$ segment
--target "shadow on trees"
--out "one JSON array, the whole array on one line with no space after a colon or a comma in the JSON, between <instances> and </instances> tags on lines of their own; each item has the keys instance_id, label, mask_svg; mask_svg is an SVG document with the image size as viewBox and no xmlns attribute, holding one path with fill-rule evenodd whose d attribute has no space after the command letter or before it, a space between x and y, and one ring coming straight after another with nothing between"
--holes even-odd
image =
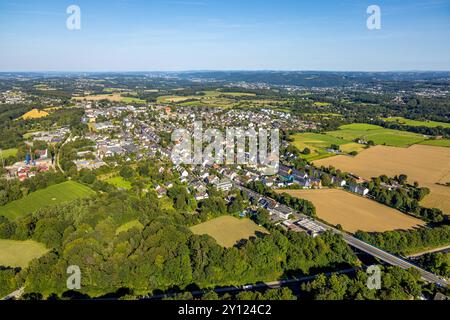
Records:
<instances>
[{"instance_id":1,"label":"shadow on trees","mask_svg":"<svg viewBox=\"0 0 450 320\"><path fill-rule=\"evenodd\" d=\"M126 287L122 287L120 288L114 292L108 293L104 295L99 297L99 299L118 299L125 296L129 295L133 295L134 291L131 289Z\"/></svg>"},{"instance_id":2,"label":"shadow on trees","mask_svg":"<svg viewBox=\"0 0 450 320\"><path fill-rule=\"evenodd\" d=\"M62 299L75 300L84 300L91 299L91 297L89 295L85 294L72 290L67 290L69 291L66 291L61 295Z\"/></svg>"}]
</instances>

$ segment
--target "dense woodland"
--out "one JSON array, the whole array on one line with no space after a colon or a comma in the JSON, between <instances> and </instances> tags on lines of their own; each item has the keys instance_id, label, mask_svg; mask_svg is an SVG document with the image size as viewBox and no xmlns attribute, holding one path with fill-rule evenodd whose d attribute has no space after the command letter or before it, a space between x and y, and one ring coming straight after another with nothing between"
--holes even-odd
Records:
<instances>
[{"instance_id":1,"label":"dense woodland","mask_svg":"<svg viewBox=\"0 0 450 320\"><path fill-rule=\"evenodd\" d=\"M407 254L409 253L436 247L444 246L450 244L450 225L441 225L441 226L430 228L423 228L404 231L388 231L381 233L370 233L359 231L355 235L362 240L395 254Z\"/></svg>"},{"instance_id":2,"label":"dense woodland","mask_svg":"<svg viewBox=\"0 0 450 320\"><path fill-rule=\"evenodd\" d=\"M31 239L44 243L52 251L31 264L29 268L18 273L15 279L17 285L25 283L27 293L35 292L48 296L54 293L61 296L67 289L65 284L67 266L75 264L83 270L82 292L92 297L114 292L119 288L127 288L136 295L144 295L161 290L194 287L207 288L219 285L236 285L274 279L295 274L308 274L314 271L340 268L355 265L357 258L339 236L328 233L316 238L297 233L285 233L275 228L270 230L270 234L249 240L239 246L227 249L220 246L210 237L193 235L187 227L193 224L197 218L188 213L164 210L158 206L158 202L149 195L145 197L134 197L118 192L92 199L43 209L13 222L4 219L0 223L1 237L20 240ZM130 219L137 219L145 226L143 230L134 229L115 235L116 228ZM11 274L10 270L2 271Z\"/></svg>"},{"instance_id":3,"label":"dense woodland","mask_svg":"<svg viewBox=\"0 0 450 320\"><path fill-rule=\"evenodd\" d=\"M430 192L428 188L424 187L421 187L416 183L410 186L407 182L407 176L403 174L392 178L386 176L374 177L367 185L371 195L377 201L407 213L423 219L428 222L440 223L448 219L439 208L427 208L420 206L419 202ZM391 188L392 184L396 187Z\"/></svg>"}]
</instances>

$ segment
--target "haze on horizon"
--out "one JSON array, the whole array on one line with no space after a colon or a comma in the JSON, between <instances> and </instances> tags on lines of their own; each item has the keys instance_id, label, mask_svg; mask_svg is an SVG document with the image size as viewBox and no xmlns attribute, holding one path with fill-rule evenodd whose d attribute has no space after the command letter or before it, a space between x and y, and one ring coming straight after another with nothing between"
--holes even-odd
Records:
<instances>
[{"instance_id":1,"label":"haze on horizon","mask_svg":"<svg viewBox=\"0 0 450 320\"><path fill-rule=\"evenodd\" d=\"M24 1L0 0L0 40L3 45L0 51L0 71L168 71L191 70L302 70L345 71L375 71L450 70L450 0L416 0L412 1L392 0L352 0L338 1L326 0L309 3L291 0L247 0L113 0L109 1L65 0ZM81 30L68 30L66 26L67 15L66 10L72 3L81 7ZM377 4L381 9L381 30L369 30L366 26L367 6Z\"/></svg>"}]
</instances>

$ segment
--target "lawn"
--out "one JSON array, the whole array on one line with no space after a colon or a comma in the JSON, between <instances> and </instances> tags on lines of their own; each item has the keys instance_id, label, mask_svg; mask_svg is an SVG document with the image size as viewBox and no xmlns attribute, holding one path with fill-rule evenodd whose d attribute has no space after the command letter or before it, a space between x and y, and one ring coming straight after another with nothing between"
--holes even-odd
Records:
<instances>
[{"instance_id":1,"label":"lawn","mask_svg":"<svg viewBox=\"0 0 450 320\"><path fill-rule=\"evenodd\" d=\"M399 147L407 147L424 141L425 139L422 135L414 133L403 131L388 129L373 125L356 123L358 124L353 124L341 126L339 130L327 132L328 135L350 141L361 138L367 141L372 140L375 144Z\"/></svg>"},{"instance_id":2,"label":"lawn","mask_svg":"<svg viewBox=\"0 0 450 320\"><path fill-rule=\"evenodd\" d=\"M240 240L249 238L256 235L256 232L265 233L269 232L265 229L257 225L249 219L240 219L230 216L222 216L189 228L193 233L199 235L207 234L214 238L218 244L224 247L231 247L238 243Z\"/></svg>"},{"instance_id":3,"label":"lawn","mask_svg":"<svg viewBox=\"0 0 450 320\"><path fill-rule=\"evenodd\" d=\"M1 155L3 158L7 158L12 156L16 156L18 151L18 149L17 148L14 148L10 149L0 150Z\"/></svg>"},{"instance_id":4,"label":"lawn","mask_svg":"<svg viewBox=\"0 0 450 320\"><path fill-rule=\"evenodd\" d=\"M8 240L0 239L0 266L7 267L19 267L23 268L27 267L30 261L43 255L49 251L43 244L36 242L32 240L22 241Z\"/></svg>"},{"instance_id":5,"label":"lawn","mask_svg":"<svg viewBox=\"0 0 450 320\"><path fill-rule=\"evenodd\" d=\"M72 201L77 199L89 197L96 193L88 187L73 181L68 181L60 184L50 186L50 187L31 193L25 197L0 207L0 214L10 219L16 219L28 213L33 212L41 208Z\"/></svg>"},{"instance_id":6,"label":"lawn","mask_svg":"<svg viewBox=\"0 0 450 320\"><path fill-rule=\"evenodd\" d=\"M105 182L109 183L118 188L124 189L128 190L132 188L131 183L120 176L116 176L105 180Z\"/></svg>"},{"instance_id":7,"label":"lawn","mask_svg":"<svg viewBox=\"0 0 450 320\"><path fill-rule=\"evenodd\" d=\"M132 220L122 225L116 229L116 235L121 234L119 233L125 232L133 228L137 228L137 229L141 230L145 227L137 220Z\"/></svg>"},{"instance_id":8,"label":"lawn","mask_svg":"<svg viewBox=\"0 0 450 320\"><path fill-rule=\"evenodd\" d=\"M393 122L398 122L396 123L412 126L416 126L435 127L441 126L445 128L450 128L450 123L432 121L428 120L421 121L415 120L407 119L403 117L391 117L389 118L383 118L384 121Z\"/></svg>"}]
</instances>

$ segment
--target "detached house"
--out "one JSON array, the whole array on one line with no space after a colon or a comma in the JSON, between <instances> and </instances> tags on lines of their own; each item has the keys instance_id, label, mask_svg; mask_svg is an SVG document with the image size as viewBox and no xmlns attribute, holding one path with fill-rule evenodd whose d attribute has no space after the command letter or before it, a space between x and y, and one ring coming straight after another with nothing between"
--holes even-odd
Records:
<instances>
[{"instance_id":1,"label":"detached house","mask_svg":"<svg viewBox=\"0 0 450 320\"><path fill-rule=\"evenodd\" d=\"M228 180L224 179L220 181L219 181L216 183L215 184L216 188L221 191L230 191L232 188L233 184Z\"/></svg>"},{"instance_id":2,"label":"detached house","mask_svg":"<svg viewBox=\"0 0 450 320\"><path fill-rule=\"evenodd\" d=\"M161 198L167 194L167 193L166 189L160 187L156 192L157 192L157 197L160 198Z\"/></svg>"},{"instance_id":3,"label":"detached house","mask_svg":"<svg viewBox=\"0 0 450 320\"><path fill-rule=\"evenodd\" d=\"M365 196L369 193L369 189L359 185L355 184L349 186L349 190L352 192L359 194L363 196Z\"/></svg>"},{"instance_id":4,"label":"detached house","mask_svg":"<svg viewBox=\"0 0 450 320\"><path fill-rule=\"evenodd\" d=\"M341 187L344 187L346 185L346 181L344 179L334 176L332 176L331 181L332 183L337 185Z\"/></svg>"}]
</instances>

